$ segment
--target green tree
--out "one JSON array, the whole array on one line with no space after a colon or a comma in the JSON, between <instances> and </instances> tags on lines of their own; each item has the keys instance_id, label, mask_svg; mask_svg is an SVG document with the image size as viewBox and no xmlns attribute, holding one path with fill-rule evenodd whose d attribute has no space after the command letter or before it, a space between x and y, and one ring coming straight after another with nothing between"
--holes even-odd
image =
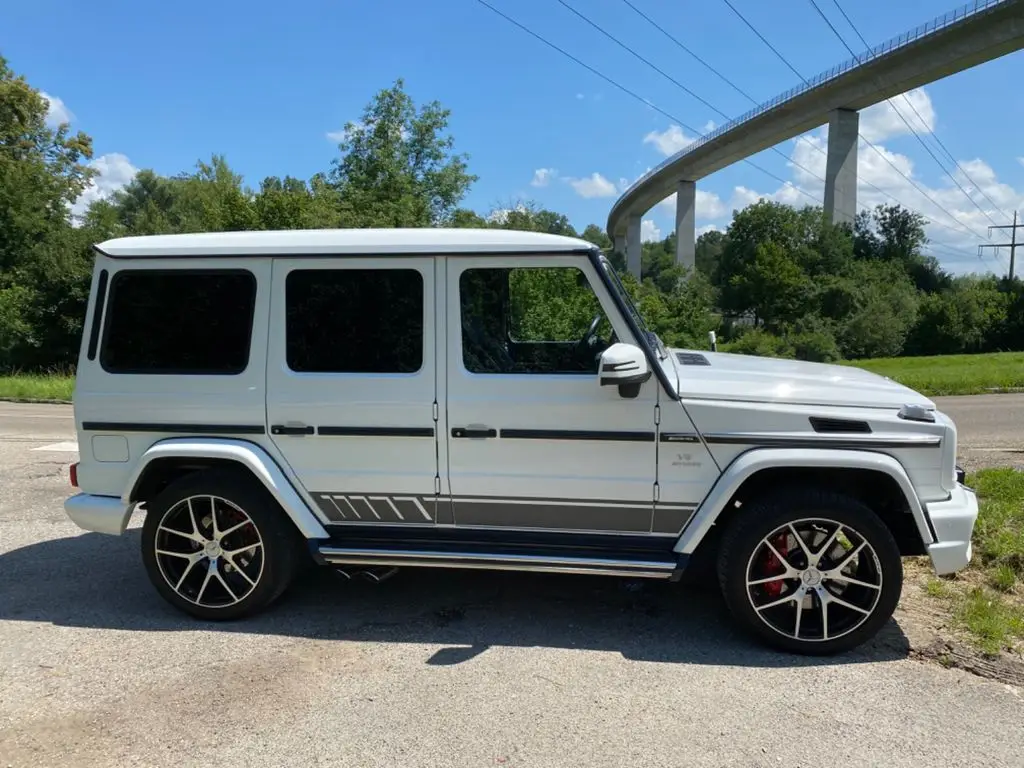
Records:
<instances>
[{"instance_id":1,"label":"green tree","mask_svg":"<svg viewBox=\"0 0 1024 768\"><path fill-rule=\"evenodd\" d=\"M261 182L260 189L252 202L259 228L267 230L331 228L338 224L338 204L336 192L318 175L309 183L295 177L287 176L283 179L276 177L267 177Z\"/></svg>"},{"instance_id":2,"label":"green tree","mask_svg":"<svg viewBox=\"0 0 1024 768\"><path fill-rule=\"evenodd\" d=\"M812 284L800 265L780 244L769 241L756 245L753 259L746 262L732 278L728 287L729 293L734 303L733 308L740 311L753 312L756 320L772 331L780 331L805 313L811 293Z\"/></svg>"},{"instance_id":3,"label":"green tree","mask_svg":"<svg viewBox=\"0 0 1024 768\"><path fill-rule=\"evenodd\" d=\"M23 77L16 75L0 56L0 369L53 364L67 358L67 346L74 346L81 322L83 272L87 274L89 261L83 261L79 235L71 226L70 206L80 196L94 175L86 162L92 155L91 139L83 132L72 134L67 122L54 128L47 125L48 103Z\"/></svg>"},{"instance_id":4,"label":"green tree","mask_svg":"<svg viewBox=\"0 0 1024 768\"><path fill-rule=\"evenodd\" d=\"M1013 296L1009 292L1002 290L996 278L965 276L954 280L951 288L940 293L927 294L922 299L918 317L909 337L906 350L909 354L924 355L980 352L998 348L994 344L1001 328L1005 327Z\"/></svg>"},{"instance_id":5,"label":"green tree","mask_svg":"<svg viewBox=\"0 0 1024 768\"><path fill-rule=\"evenodd\" d=\"M602 228L595 224L589 224L582 233L581 238L590 242L602 249L608 252L613 246L612 240Z\"/></svg>"},{"instance_id":6,"label":"green tree","mask_svg":"<svg viewBox=\"0 0 1024 768\"><path fill-rule=\"evenodd\" d=\"M328 180L339 196L340 224L349 227L421 227L436 226L449 221L457 206L477 177L468 173L465 155L453 154L454 139L446 133L450 112L435 101L418 109L399 78L391 88L379 91L365 110L359 123L347 122L344 139L339 144L341 157L333 161Z\"/></svg>"}]
</instances>

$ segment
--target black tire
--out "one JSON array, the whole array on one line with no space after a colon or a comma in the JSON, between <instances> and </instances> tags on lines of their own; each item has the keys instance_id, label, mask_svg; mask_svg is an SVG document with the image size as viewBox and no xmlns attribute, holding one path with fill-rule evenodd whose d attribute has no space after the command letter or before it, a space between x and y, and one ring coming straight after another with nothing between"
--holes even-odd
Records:
<instances>
[{"instance_id":1,"label":"black tire","mask_svg":"<svg viewBox=\"0 0 1024 768\"><path fill-rule=\"evenodd\" d=\"M903 569L899 547L887 526L869 507L847 495L808 487L777 491L745 503L722 534L717 561L718 580L727 607L741 626L766 644L785 651L809 655L829 655L848 651L873 637L892 616L902 591ZM773 578L771 589L780 591L765 595L769 585L757 586L748 591L748 570L759 566L768 548L763 542L789 523L796 523L800 532L811 531L809 519L832 521L843 526L843 536L849 540L868 544L855 561L865 583L874 581L872 574L877 573L880 588L869 589L840 579L817 581L814 570L806 568L806 556L798 546L790 551L781 551L790 567L808 575L804 578L774 579L783 567L781 562L773 572L750 573L753 578ZM828 589L831 594L857 604L859 611L869 611L866 615L842 605L823 609L819 589ZM845 633L828 639L827 623L835 618L821 619L821 612L846 621L849 625ZM807 619L824 625L820 634L806 630L807 602L818 614L816 619ZM798 638L770 625L773 620L785 630L786 616L791 612L793 628L807 636ZM782 603L785 596L808 588L807 597ZM820 565L836 565L823 555ZM836 595L835 591L846 588L855 592ZM834 545L820 544L822 550L832 550ZM765 609L772 602L781 602L779 607ZM848 594L858 595L864 599L856 601ZM822 538L829 536L827 526L822 532ZM842 620L833 626L843 629ZM799 612L802 624L796 624ZM817 556L814 546L808 547ZM779 560L771 555L774 564Z\"/></svg>"},{"instance_id":2,"label":"black tire","mask_svg":"<svg viewBox=\"0 0 1024 768\"><path fill-rule=\"evenodd\" d=\"M244 472L228 469L214 469L192 473L174 482L147 503L142 535L142 557L150 581L165 600L184 613L203 620L233 620L254 615L267 608L288 589L302 561L303 539L277 503L259 483ZM216 497L227 503L217 502L221 531L240 510L248 516L251 526L243 526L238 533L225 536L223 542L229 542L235 536L245 536L240 545L250 545L252 554L227 556L215 548L217 573L211 573L208 603L220 593L225 604L201 604L182 595L191 589L205 599L208 593L198 591L195 582L204 578L212 560L208 557L191 564L188 557L201 555L202 545L190 541L189 537L169 534L166 527L188 532L190 526L181 524L182 519L188 521L188 499L194 499L193 508L203 536L212 537L211 529L203 523L212 502L195 497ZM172 584L187 567L193 569L183 577L182 594ZM158 550L183 550L176 558L156 554ZM244 556L250 558L247 566L242 566ZM227 604L233 597L238 601ZM258 537L259 544L251 544Z\"/></svg>"}]
</instances>

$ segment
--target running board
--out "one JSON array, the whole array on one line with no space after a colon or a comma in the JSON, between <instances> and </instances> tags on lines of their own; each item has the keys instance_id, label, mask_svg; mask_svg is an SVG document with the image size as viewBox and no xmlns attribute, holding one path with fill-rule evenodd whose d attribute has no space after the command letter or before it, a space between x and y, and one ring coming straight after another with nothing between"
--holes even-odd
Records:
<instances>
[{"instance_id":1,"label":"running board","mask_svg":"<svg viewBox=\"0 0 1024 768\"><path fill-rule=\"evenodd\" d=\"M678 577L685 563L685 555L666 559L623 560L608 558L518 554L485 552L450 552L422 550L376 549L323 546L318 548L319 559L330 565L399 566L524 571L618 576L669 580Z\"/></svg>"}]
</instances>

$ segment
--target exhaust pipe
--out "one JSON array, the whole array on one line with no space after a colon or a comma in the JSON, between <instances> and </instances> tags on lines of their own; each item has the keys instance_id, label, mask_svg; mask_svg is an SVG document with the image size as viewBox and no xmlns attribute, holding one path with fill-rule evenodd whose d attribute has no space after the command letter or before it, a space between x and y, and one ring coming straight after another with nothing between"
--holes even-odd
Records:
<instances>
[{"instance_id":1,"label":"exhaust pipe","mask_svg":"<svg viewBox=\"0 0 1024 768\"><path fill-rule=\"evenodd\" d=\"M373 584L379 584L395 575L400 570L396 567L378 567L361 571L357 574Z\"/></svg>"}]
</instances>

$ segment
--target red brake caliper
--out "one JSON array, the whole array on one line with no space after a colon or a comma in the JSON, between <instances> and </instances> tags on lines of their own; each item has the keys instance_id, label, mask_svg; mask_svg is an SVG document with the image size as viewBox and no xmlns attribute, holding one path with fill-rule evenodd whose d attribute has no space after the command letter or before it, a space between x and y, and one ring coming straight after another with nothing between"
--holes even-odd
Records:
<instances>
[{"instance_id":1,"label":"red brake caliper","mask_svg":"<svg viewBox=\"0 0 1024 768\"><path fill-rule=\"evenodd\" d=\"M784 565L770 548L765 555L764 568L764 577L769 577L784 569ZM779 580L767 582L762 585L767 595L772 598L777 597L781 594L784 582L780 576ZM784 557L788 557L789 551L787 542L788 536L781 533L773 542L776 550Z\"/></svg>"}]
</instances>

